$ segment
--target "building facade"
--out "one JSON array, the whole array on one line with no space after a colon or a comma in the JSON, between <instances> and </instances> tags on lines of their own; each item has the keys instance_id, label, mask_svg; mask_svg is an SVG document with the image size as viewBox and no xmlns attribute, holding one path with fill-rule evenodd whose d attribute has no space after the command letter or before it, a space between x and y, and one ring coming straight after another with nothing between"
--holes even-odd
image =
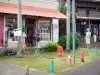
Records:
<instances>
[{"instance_id":1,"label":"building facade","mask_svg":"<svg viewBox=\"0 0 100 75\"><path fill-rule=\"evenodd\" d=\"M81 32L82 35L85 35L86 29L89 28L90 28L92 35L97 34L95 35L100 36L100 1L98 0L77 0L76 5L76 10L79 16L79 20L77 21L77 25L79 32Z\"/></svg>"},{"instance_id":2,"label":"building facade","mask_svg":"<svg viewBox=\"0 0 100 75\"><path fill-rule=\"evenodd\" d=\"M27 39L28 35L33 31L31 30L35 28L39 33L39 40L38 45L45 45L45 43L50 41L55 42L57 42L59 38L59 26L58 21L60 18L64 18L65 20L65 16L58 11L59 2L56 0L29 0L31 1L27 0L22 0L22 25L23 29L21 30L25 29L26 30L22 33L26 33L24 35L26 34L26 37L23 36L23 43L27 43ZM17 40L18 40L16 36L14 36L14 30L17 29L17 14L18 10L17 5L17 0L0 0L0 31L1 29L0 36L0 47L4 47L6 43L8 46L9 47L17 47ZM34 41L32 41L33 45L37 45L37 39Z\"/></svg>"},{"instance_id":3,"label":"building facade","mask_svg":"<svg viewBox=\"0 0 100 75\"><path fill-rule=\"evenodd\" d=\"M100 0L76 0L76 12L78 15L78 20L76 20L76 29L79 34L80 32L80 36L81 34L84 38L86 31L87 30L85 29L90 28L92 35L92 37L95 33L98 37L99 40L100 36ZM66 21L64 21L62 22L64 23L60 22L61 23L59 29L60 27L60 30L59 33L60 31L59 35L66 35L66 30L65 25L66 27ZM60 4L60 8L62 4L63 5L65 6L66 4L66 0L59 0L59 1L61 5ZM63 14L66 10L66 8L64 12L63 10Z\"/></svg>"}]
</instances>

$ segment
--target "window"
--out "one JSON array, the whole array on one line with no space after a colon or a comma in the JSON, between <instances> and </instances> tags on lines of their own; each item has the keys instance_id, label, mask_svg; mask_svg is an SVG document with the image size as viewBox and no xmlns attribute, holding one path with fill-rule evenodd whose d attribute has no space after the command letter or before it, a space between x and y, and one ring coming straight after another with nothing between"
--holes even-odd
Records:
<instances>
[{"instance_id":1,"label":"window","mask_svg":"<svg viewBox=\"0 0 100 75\"><path fill-rule=\"evenodd\" d=\"M14 29L17 29L17 19L15 18L7 18L6 20L5 33L5 37L6 39L10 39L12 41L17 41L17 37L14 36Z\"/></svg>"},{"instance_id":2,"label":"window","mask_svg":"<svg viewBox=\"0 0 100 75\"><path fill-rule=\"evenodd\" d=\"M51 31L50 21L40 21L39 24L38 29L40 33L40 37L39 35L40 39L40 40L49 41L50 41L51 37L50 35Z\"/></svg>"}]
</instances>

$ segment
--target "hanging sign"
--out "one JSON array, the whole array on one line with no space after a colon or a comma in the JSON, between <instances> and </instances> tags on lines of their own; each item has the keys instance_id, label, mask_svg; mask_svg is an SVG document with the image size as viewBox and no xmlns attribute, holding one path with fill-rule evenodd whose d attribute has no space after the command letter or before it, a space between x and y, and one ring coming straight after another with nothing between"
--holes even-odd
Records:
<instances>
[{"instance_id":1,"label":"hanging sign","mask_svg":"<svg viewBox=\"0 0 100 75\"><path fill-rule=\"evenodd\" d=\"M24 31L23 33L23 38L27 37L26 36L26 33Z\"/></svg>"},{"instance_id":2,"label":"hanging sign","mask_svg":"<svg viewBox=\"0 0 100 75\"><path fill-rule=\"evenodd\" d=\"M21 36L21 30L15 29L14 30L14 36Z\"/></svg>"},{"instance_id":3,"label":"hanging sign","mask_svg":"<svg viewBox=\"0 0 100 75\"><path fill-rule=\"evenodd\" d=\"M22 29L22 32L26 32L26 28L24 26Z\"/></svg>"}]
</instances>

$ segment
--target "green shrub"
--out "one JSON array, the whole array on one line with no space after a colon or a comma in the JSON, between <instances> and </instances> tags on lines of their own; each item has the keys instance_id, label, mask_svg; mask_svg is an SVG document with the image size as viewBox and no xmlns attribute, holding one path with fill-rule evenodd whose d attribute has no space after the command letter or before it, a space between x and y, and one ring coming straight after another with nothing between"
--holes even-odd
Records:
<instances>
[{"instance_id":1,"label":"green shrub","mask_svg":"<svg viewBox=\"0 0 100 75\"><path fill-rule=\"evenodd\" d=\"M100 42L100 36L97 37L97 42Z\"/></svg>"},{"instance_id":2,"label":"green shrub","mask_svg":"<svg viewBox=\"0 0 100 75\"><path fill-rule=\"evenodd\" d=\"M76 38L77 36L80 40L83 36L79 34L81 33L76 33Z\"/></svg>"},{"instance_id":3,"label":"green shrub","mask_svg":"<svg viewBox=\"0 0 100 75\"><path fill-rule=\"evenodd\" d=\"M54 42L49 42L46 46L46 51L50 52L54 52L57 51L57 47L60 45Z\"/></svg>"},{"instance_id":4,"label":"green shrub","mask_svg":"<svg viewBox=\"0 0 100 75\"><path fill-rule=\"evenodd\" d=\"M65 50L66 46L66 35L62 35L64 36L61 36L58 42L60 46L61 45Z\"/></svg>"},{"instance_id":5,"label":"green shrub","mask_svg":"<svg viewBox=\"0 0 100 75\"><path fill-rule=\"evenodd\" d=\"M7 56L8 55L7 51L2 51L4 52L0 51L0 56Z\"/></svg>"},{"instance_id":6,"label":"green shrub","mask_svg":"<svg viewBox=\"0 0 100 75\"><path fill-rule=\"evenodd\" d=\"M79 37L76 36L75 40L75 42L76 40L75 45L76 50L78 48L80 44L80 40ZM72 37L71 35L70 42L70 46L71 50L72 48L73 40L72 42Z\"/></svg>"},{"instance_id":7,"label":"green shrub","mask_svg":"<svg viewBox=\"0 0 100 75\"><path fill-rule=\"evenodd\" d=\"M58 42L59 44L59 45L63 46L64 49L66 49L66 35L62 36L61 36ZM76 41L75 43L76 45L75 44L76 50L79 46L80 42L79 37L76 36ZM70 36L70 47L72 50L72 45L73 41L72 40L72 36Z\"/></svg>"}]
</instances>

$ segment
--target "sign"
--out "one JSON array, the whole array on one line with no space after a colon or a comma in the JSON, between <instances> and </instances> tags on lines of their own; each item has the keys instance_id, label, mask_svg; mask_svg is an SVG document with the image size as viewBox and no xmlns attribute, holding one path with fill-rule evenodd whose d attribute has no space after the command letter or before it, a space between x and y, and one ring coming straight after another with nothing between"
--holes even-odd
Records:
<instances>
[{"instance_id":1,"label":"sign","mask_svg":"<svg viewBox=\"0 0 100 75\"><path fill-rule=\"evenodd\" d=\"M25 39L26 36L25 32L23 32L23 36Z\"/></svg>"},{"instance_id":2,"label":"sign","mask_svg":"<svg viewBox=\"0 0 100 75\"><path fill-rule=\"evenodd\" d=\"M22 29L22 32L26 32L26 28L24 26Z\"/></svg>"},{"instance_id":3,"label":"sign","mask_svg":"<svg viewBox=\"0 0 100 75\"><path fill-rule=\"evenodd\" d=\"M14 36L21 36L21 30L15 29L14 30Z\"/></svg>"}]
</instances>

